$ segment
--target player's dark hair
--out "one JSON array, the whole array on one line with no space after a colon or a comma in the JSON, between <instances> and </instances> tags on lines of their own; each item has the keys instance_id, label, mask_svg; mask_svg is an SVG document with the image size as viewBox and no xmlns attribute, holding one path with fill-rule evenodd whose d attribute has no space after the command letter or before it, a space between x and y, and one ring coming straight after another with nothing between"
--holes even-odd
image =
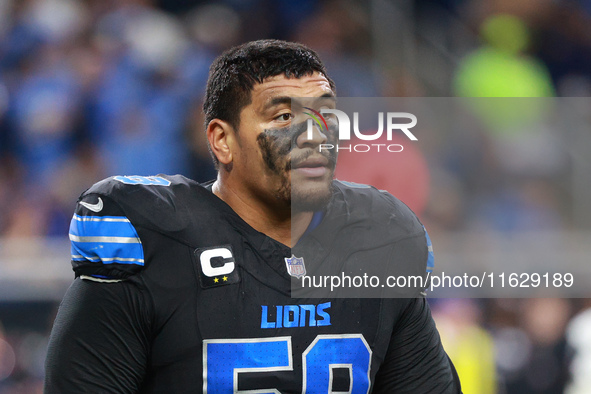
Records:
<instances>
[{"instance_id":1,"label":"player's dark hair","mask_svg":"<svg viewBox=\"0 0 591 394\"><path fill-rule=\"evenodd\" d=\"M263 83L266 78L282 74L289 78L299 78L310 75L316 72L322 73L328 80L334 92L334 82L328 77L326 70L317 53L302 44L278 40L266 39L246 43L227 50L211 64L203 107L206 129L210 121L217 118L229 122L237 131L240 120L240 111L251 102L251 91L255 83ZM214 161L217 166L217 158L212 154Z\"/></svg>"}]
</instances>

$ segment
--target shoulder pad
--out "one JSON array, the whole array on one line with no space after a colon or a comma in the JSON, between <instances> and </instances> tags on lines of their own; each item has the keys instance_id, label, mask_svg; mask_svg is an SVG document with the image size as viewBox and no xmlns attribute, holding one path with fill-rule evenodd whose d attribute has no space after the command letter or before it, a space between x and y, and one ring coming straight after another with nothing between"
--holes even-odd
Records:
<instances>
[{"instance_id":1,"label":"shoulder pad","mask_svg":"<svg viewBox=\"0 0 591 394\"><path fill-rule=\"evenodd\" d=\"M171 176L163 175L145 177L141 176L116 176L108 178L94 185L84 193L81 197L92 195L109 197L121 209L134 225L149 228L159 232L168 234L178 232L186 228L191 221L189 214L208 210L199 201L207 197L211 198L211 193L197 183L180 175Z\"/></svg>"},{"instance_id":2,"label":"shoulder pad","mask_svg":"<svg viewBox=\"0 0 591 394\"><path fill-rule=\"evenodd\" d=\"M347 210L350 222L363 223L364 227L373 231L360 232L359 237L363 237L363 244L368 245L393 242L408 237L418 236L422 238L421 243L426 250L426 261L422 260L420 264L426 264L426 272L432 272L434 267L434 257L432 244L429 236L425 228L415 214L408 206L388 192L383 190L379 190L372 186L336 180L334 184L341 196L335 198L334 203L344 205ZM376 234L381 234L377 238Z\"/></svg>"},{"instance_id":3,"label":"shoulder pad","mask_svg":"<svg viewBox=\"0 0 591 394\"><path fill-rule=\"evenodd\" d=\"M424 232L423 227L416 215L408 206L388 192L383 190L379 190L372 186L337 180L334 183L337 192L333 203L344 205L351 220L358 221L363 221L377 230L386 231L390 236L389 242L394 238L405 237L414 234L418 234Z\"/></svg>"},{"instance_id":4,"label":"shoulder pad","mask_svg":"<svg viewBox=\"0 0 591 394\"><path fill-rule=\"evenodd\" d=\"M208 193L196 183L181 176L168 176L161 175L148 177L134 176L117 176L106 179L95 184L80 196L70 227L69 235L71 242L72 262L76 276L83 276L107 281L127 278L143 269L145 263L143 245L136 229L142 227L165 233L172 233L186 227L188 220L187 215L183 215L185 206L193 205L177 196L185 194L194 195L195 191L187 192L191 188L196 187Z\"/></svg>"}]
</instances>

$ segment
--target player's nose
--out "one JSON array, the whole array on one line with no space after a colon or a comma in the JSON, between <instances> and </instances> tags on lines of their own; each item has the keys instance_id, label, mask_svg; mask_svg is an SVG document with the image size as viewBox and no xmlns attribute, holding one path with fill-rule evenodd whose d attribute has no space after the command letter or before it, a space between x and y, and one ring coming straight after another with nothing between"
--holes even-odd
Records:
<instances>
[{"instance_id":1,"label":"player's nose","mask_svg":"<svg viewBox=\"0 0 591 394\"><path fill-rule=\"evenodd\" d=\"M314 148L318 146L327 142L327 137L324 131L316 124L309 118L305 130L297 137L296 141L298 148Z\"/></svg>"}]
</instances>

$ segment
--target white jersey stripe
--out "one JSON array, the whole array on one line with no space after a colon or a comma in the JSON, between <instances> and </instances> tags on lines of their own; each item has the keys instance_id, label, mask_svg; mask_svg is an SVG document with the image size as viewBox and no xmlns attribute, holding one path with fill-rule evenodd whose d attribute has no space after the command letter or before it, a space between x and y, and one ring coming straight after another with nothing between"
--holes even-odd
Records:
<instances>
[{"instance_id":1,"label":"white jersey stripe","mask_svg":"<svg viewBox=\"0 0 591 394\"><path fill-rule=\"evenodd\" d=\"M84 237L78 236L71 234L69 234L70 240L74 242L91 243L119 243L128 244L141 243L140 238L132 237L127 237L93 236L88 236Z\"/></svg>"}]
</instances>

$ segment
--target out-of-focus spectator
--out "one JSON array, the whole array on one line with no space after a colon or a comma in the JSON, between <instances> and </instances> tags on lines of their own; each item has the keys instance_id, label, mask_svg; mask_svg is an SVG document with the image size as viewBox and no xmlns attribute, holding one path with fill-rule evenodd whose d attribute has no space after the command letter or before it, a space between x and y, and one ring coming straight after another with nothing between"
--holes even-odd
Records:
<instances>
[{"instance_id":1,"label":"out-of-focus spectator","mask_svg":"<svg viewBox=\"0 0 591 394\"><path fill-rule=\"evenodd\" d=\"M568 368L572 355L564 337L566 324L570 316L570 305L567 300L556 298L533 298L531 299L524 299L518 311L520 317L518 330L513 332L522 338L517 348L521 348L520 354L515 352L514 356L522 358L521 362L512 364L507 362L502 364L506 369L502 370L506 385L507 394L518 393L552 394L564 392L567 383L569 379L569 372ZM496 337L498 341L509 337L506 331L500 331Z\"/></svg>"},{"instance_id":2,"label":"out-of-focus spectator","mask_svg":"<svg viewBox=\"0 0 591 394\"><path fill-rule=\"evenodd\" d=\"M130 175L137 174L182 173L187 171L187 152L183 143L184 124L189 103L188 98L182 95L181 89L187 82L180 79L177 70L187 52L188 42L178 21L154 9L135 7L131 9L122 8L104 16L98 25L110 32L100 31L102 35L116 41L123 40L119 45L123 47L127 46L129 50L108 60L102 80L97 89L95 111L91 119L92 141L97 147L107 173L119 172ZM124 36L117 35L121 29Z\"/></svg>"},{"instance_id":3,"label":"out-of-focus spectator","mask_svg":"<svg viewBox=\"0 0 591 394\"><path fill-rule=\"evenodd\" d=\"M478 305L473 299L451 299L449 300L441 300L433 307L433 314L442 338L442 342L446 351L454 363L462 384L462 392L476 394L493 394L497 392L494 343L491 336L480 324L481 317Z\"/></svg>"},{"instance_id":4,"label":"out-of-focus spectator","mask_svg":"<svg viewBox=\"0 0 591 394\"><path fill-rule=\"evenodd\" d=\"M458 96L471 97L545 97L554 95L553 85L545 66L538 60L523 53L530 44L530 33L524 22L515 15L493 15L484 21L481 30L481 35L485 44L467 56L460 65L457 71L455 83L455 91Z\"/></svg>"},{"instance_id":5,"label":"out-of-focus spectator","mask_svg":"<svg viewBox=\"0 0 591 394\"><path fill-rule=\"evenodd\" d=\"M380 96L380 89L382 85L380 72L372 72L371 51L369 44L369 16L358 8L358 4L351 2L330 1L323 4L318 11L303 20L292 38L309 46L317 51L323 60L331 77L338 88L338 94L343 97L365 97Z\"/></svg>"},{"instance_id":6,"label":"out-of-focus spectator","mask_svg":"<svg viewBox=\"0 0 591 394\"><path fill-rule=\"evenodd\" d=\"M571 379L565 391L566 394L584 394L588 393L591 386L591 310L589 307L589 302L587 299L587 308L582 311L571 320L568 325L566 335L567 341L569 345L573 350L573 360L570 369L571 375Z\"/></svg>"},{"instance_id":7,"label":"out-of-focus spectator","mask_svg":"<svg viewBox=\"0 0 591 394\"><path fill-rule=\"evenodd\" d=\"M84 9L74 2L63 0L31 1L19 16L14 29L22 28L38 37L38 44L33 52L27 54L17 67L18 74L11 73L12 80L9 86L11 93L11 101L9 116L14 151L25 169L25 179L28 185L46 187L50 184L54 172L75 149L77 125L79 115L80 91L76 76L66 55L68 46L75 34L79 32L84 19Z\"/></svg>"}]
</instances>

